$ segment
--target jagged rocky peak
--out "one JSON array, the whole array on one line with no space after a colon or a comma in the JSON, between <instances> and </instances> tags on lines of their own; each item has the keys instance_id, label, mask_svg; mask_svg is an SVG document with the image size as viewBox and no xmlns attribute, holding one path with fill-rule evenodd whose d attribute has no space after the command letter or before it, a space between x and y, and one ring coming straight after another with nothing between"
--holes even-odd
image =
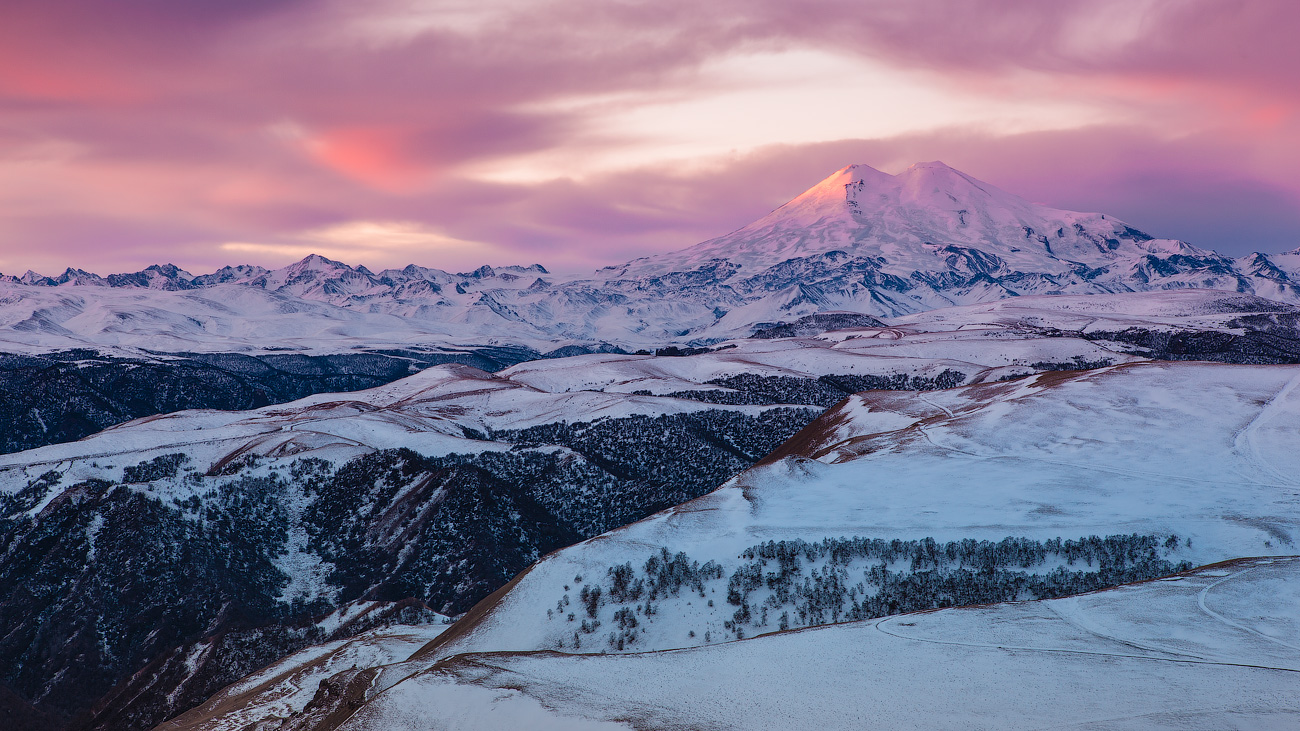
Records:
<instances>
[{"instance_id":1,"label":"jagged rocky peak","mask_svg":"<svg viewBox=\"0 0 1300 731\"><path fill-rule=\"evenodd\" d=\"M518 275L527 274L550 274L549 270L539 263L535 263L527 266L514 265L502 267L497 267L497 271L504 271Z\"/></svg>"},{"instance_id":2,"label":"jagged rocky peak","mask_svg":"<svg viewBox=\"0 0 1300 731\"><path fill-rule=\"evenodd\" d=\"M54 279L55 284L59 286L105 286L106 282L103 278L93 273L76 268L68 267L64 273Z\"/></svg>"},{"instance_id":3,"label":"jagged rocky peak","mask_svg":"<svg viewBox=\"0 0 1300 731\"><path fill-rule=\"evenodd\" d=\"M309 294L318 290L325 294L346 295L365 290L379 284L365 267L355 267L315 254L311 254L300 261L280 269L271 271L249 282L254 285L300 295Z\"/></svg>"},{"instance_id":4,"label":"jagged rocky peak","mask_svg":"<svg viewBox=\"0 0 1300 731\"><path fill-rule=\"evenodd\" d=\"M193 275L186 271L171 263L161 265L155 264L145 268L144 272L154 273L160 276L169 278L192 279Z\"/></svg>"},{"instance_id":5,"label":"jagged rocky peak","mask_svg":"<svg viewBox=\"0 0 1300 731\"><path fill-rule=\"evenodd\" d=\"M313 253L308 255L301 260L284 268L285 272L297 273L309 271L331 271L343 269L352 270L352 268L346 264L330 259L318 254Z\"/></svg>"},{"instance_id":6,"label":"jagged rocky peak","mask_svg":"<svg viewBox=\"0 0 1300 731\"><path fill-rule=\"evenodd\" d=\"M190 289L194 287L194 276L173 264L169 263L162 265L151 265L138 272L109 275L106 279L108 285L114 287L137 287L150 289L173 290Z\"/></svg>"},{"instance_id":7,"label":"jagged rocky peak","mask_svg":"<svg viewBox=\"0 0 1300 731\"><path fill-rule=\"evenodd\" d=\"M19 276L8 275L0 277L0 281L5 281L32 286L54 286L54 281L49 277L36 273L32 270L28 269L23 275Z\"/></svg>"},{"instance_id":8,"label":"jagged rocky peak","mask_svg":"<svg viewBox=\"0 0 1300 731\"><path fill-rule=\"evenodd\" d=\"M192 282L197 286L209 286L217 284L245 282L267 274L268 270L263 267L245 264L234 266L225 266L213 273L193 277Z\"/></svg>"}]
</instances>

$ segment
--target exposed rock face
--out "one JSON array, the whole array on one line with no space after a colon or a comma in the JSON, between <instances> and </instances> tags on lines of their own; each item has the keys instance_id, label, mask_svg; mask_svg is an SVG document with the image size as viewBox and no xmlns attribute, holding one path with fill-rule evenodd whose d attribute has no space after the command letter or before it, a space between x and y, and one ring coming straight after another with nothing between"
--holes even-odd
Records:
<instances>
[{"instance_id":1,"label":"exposed rock face","mask_svg":"<svg viewBox=\"0 0 1300 731\"><path fill-rule=\"evenodd\" d=\"M878 319L869 316L855 313L821 313L805 316L792 323L777 324L757 330L750 336L757 339L796 337L819 334L827 331L867 327L881 327L885 325Z\"/></svg>"}]
</instances>

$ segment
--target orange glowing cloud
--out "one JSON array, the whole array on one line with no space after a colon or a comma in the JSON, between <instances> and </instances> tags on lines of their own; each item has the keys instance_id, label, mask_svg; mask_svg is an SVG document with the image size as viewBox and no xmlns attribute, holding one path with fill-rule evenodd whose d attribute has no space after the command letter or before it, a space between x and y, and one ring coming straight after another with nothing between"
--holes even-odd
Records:
<instances>
[{"instance_id":1,"label":"orange glowing cloud","mask_svg":"<svg viewBox=\"0 0 1300 731\"><path fill-rule=\"evenodd\" d=\"M144 90L128 83L124 79L111 75L86 74L74 70L50 68L33 68L0 55L0 95L30 100L120 104L142 101L146 95Z\"/></svg>"},{"instance_id":2,"label":"orange glowing cloud","mask_svg":"<svg viewBox=\"0 0 1300 731\"><path fill-rule=\"evenodd\" d=\"M1246 116L1248 127L1255 131L1263 132L1275 130L1294 117L1296 109L1279 104L1268 104L1251 110Z\"/></svg>"},{"instance_id":3,"label":"orange glowing cloud","mask_svg":"<svg viewBox=\"0 0 1300 731\"><path fill-rule=\"evenodd\" d=\"M418 188L428 177L430 170L418 161L410 130L392 126L353 126L333 129L305 140L305 148L317 162L346 177L376 189L397 193L406 193Z\"/></svg>"}]
</instances>

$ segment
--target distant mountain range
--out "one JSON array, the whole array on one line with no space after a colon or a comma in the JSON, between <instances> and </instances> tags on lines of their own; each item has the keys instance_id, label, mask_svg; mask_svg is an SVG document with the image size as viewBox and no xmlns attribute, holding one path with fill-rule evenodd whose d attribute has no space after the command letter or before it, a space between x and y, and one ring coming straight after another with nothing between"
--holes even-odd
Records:
<instances>
[{"instance_id":1,"label":"distant mountain range","mask_svg":"<svg viewBox=\"0 0 1300 731\"><path fill-rule=\"evenodd\" d=\"M294 349L329 350L419 344L507 344L550 350L560 345L607 343L629 349L677 344L701 345L751 334L755 329L822 311L839 310L888 317L1031 294L1083 294L1199 288L1248 293L1283 302L1300 302L1300 250L1232 258L1176 240L1155 238L1105 214L1064 211L1029 202L937 162L916 164L895 177L861 164L843 168L769 215L732 233L674 252L643 258L584 277L556 276L540 265L502 267L455 273L416 266L374 272L314 255L276 271L244 264L197 277L172 265L155 265L137 273L102 276L71 268L58 276L0 276L0 342L27 349L128 346L168 351Z\"/></svg>"}]
</instances>

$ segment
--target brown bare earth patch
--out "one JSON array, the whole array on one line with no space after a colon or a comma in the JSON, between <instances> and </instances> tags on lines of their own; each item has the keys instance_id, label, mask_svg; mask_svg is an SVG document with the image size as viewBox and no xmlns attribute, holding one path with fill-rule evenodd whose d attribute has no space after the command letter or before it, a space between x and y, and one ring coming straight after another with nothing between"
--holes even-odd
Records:
<instances>
[{"instance_id":1,"label":"brown bare earth patch","mask_svg":"<svg viewBox=\"0 0 1300 731\"><path fill-rule=\"evenodd\" d=\"M474 606L446 631L411 655L410 660L419 660L426 659L436 654L439 649L466 636L501 603L505 596L526 576L532 571L531 566L517 575L508 583L490 594Z\"/></svg>"},{"instance_id":2,"label":"brown bare earth patch","mask_svg":"<svg viewBox=\"0 0 1300 731\"><path fill-rule=\"evenodd\" d=\"M798 432L776 449L753 466L758 467L774 464L788 457L795 456L809 456L826 445L833 437L837 429L847 423L851 415L845 407L849 399L844 399Z\"/></svg>"},{"instance_id":3,"label":"brown bare earth patch","mask_svg":"<svg viewBox=\"0 0 1300 731\"><path fill-rule=\"evenodd\" d=\"M321 667L330 661L332 653L326 653L308 662L289 667L254 686L235 694L228 692L233 685L240 683L242 679L213 694L207 701L156 727L155 731L187 731L204 727L211 720L233 712L255 701L257 697L292 676L302 674ZM319 713L330 710L324 707L331 699L339 701L356 700L355 696L340 693L348 687L338 676L357 671L349 670L326 679L308 707ZM406 599L395 603L378 603L359 612L349 619L349 624L363 623L371 617L377 617L381 621L411 606L425 606L418 599ZM356 640L347 640L341 648ZM283 659L277 659L272 664L280 663Z\"/></svg>"}]
</instances>

